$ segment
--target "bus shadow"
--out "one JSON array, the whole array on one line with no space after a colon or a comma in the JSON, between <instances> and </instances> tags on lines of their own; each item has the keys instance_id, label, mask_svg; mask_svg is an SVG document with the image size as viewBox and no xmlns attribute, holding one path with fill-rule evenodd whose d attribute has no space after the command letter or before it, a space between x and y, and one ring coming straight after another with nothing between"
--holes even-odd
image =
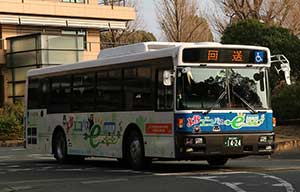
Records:
<instances>
[{"instance_id":1,"label":"bus shadow","mask_svg":"<svg viewBox=\"0 0 300 192\"><path fill-rule=\"evenodd\" d=\"M35 163L43 164L47 165L51 164L58 168L66 168L70 167L75 168L83 168L81 169L92 168L101 169L115 171L113 170L118 170L119 172L138 173L154 174L156 173L160 174L167 173L174 173L195 172L199 172L204 171L202 172L213 171L219 171L231 168L227 166L210 166L204 161L154 161L151 165L144 169L139 171L135 171L131 170L128 166L123 165L116 160L112 159L107 159L109 160L104 159L98 160L100 159L88 159L83 161L77 162L69 162L65 164L60 164L54 160L40 161L35 161Z\"/></svg>"}]
</instances>

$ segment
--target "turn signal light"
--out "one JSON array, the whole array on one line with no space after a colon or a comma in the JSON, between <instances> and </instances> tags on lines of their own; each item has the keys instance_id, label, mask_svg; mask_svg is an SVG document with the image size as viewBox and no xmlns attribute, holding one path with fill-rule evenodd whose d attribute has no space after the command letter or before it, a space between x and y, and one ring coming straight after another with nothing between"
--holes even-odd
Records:
<instances>
[{"instance_id":1,"label":"turn signal light","mask_svg":"<svg viewBox=\"0 0 300 192\"><path fill-rule=\"evenodd\" d=\"M272 123L273 127L276 127L276 118L274 116L272 119Z\"/></svg>"},{"instance_id":2,"label":"turn signal light","mask_svg":"<svg viewBox=\"0 0 300 192\"><path fill-rule=\"evenodd\" d=\"M178 118L177 122L178 128L183 128L184 124L184 119L182 118Z\"/></svg>"}]
</instances>

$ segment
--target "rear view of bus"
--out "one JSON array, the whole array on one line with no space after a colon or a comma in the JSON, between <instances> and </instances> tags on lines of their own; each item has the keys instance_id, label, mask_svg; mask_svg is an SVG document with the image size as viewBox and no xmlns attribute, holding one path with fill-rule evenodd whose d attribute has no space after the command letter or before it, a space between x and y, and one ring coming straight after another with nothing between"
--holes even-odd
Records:
<instances>
[{"instance_id":1,"label":"rear view of bus","mask_svg":"<svg viewBox=\"0 0 300 192\"><path fill-rule=\"evenodd\" d=\"M185 47L181 49L178 59L178 64L176 72L176 100L175 121L176 157L179 159L206 159L210 165L222 165L226 163L229 158L237 158L249 155L270 155L274 150L274 136L272 118L272 111L270 108L270 100L268 78L268 70L271 65L270 50L264 47L224 45L214 44L209 46L189 47Z\"/></svg>"}]
</instances>

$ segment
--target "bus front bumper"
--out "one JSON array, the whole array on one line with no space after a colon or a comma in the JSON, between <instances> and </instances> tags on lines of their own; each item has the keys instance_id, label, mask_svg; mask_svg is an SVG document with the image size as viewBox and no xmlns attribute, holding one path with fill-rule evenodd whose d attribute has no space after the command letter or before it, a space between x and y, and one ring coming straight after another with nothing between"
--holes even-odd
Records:
<instances>
[{"instance_id":1,"label":"bus front bumper","mask_svg":"<svg viewBox=\"0 0 300 192\"><path fill-rule=\"evenodd\" d=\"M274 133L257 133L253 134L249 133L239 134L195 134L178 133L176 136L176 159L206 159L212 156L222 156L230 158L237 158L246 156L251 155L271 155L274 151L275 145L274 141L275 137Z\"/></svg>"}]
</instances>

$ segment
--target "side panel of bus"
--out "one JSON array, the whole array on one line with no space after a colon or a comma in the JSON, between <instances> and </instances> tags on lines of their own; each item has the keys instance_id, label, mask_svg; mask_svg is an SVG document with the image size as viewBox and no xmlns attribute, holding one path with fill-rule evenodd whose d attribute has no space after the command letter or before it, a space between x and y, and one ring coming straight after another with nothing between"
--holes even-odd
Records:
<instances>
[{"instance_id":1,"label":"side panel of bus","mask_svg":"<svg viewBox=\"0 0 300 192\"><path fill-rule=\"evenodd\" d=\"M124 137L124 133L131 123L135 125L140 129L143 137L145 149L145 156L152 157L175 158L173 119L173 112L113 112L111 113L85 113L49 115L48 123L53 131L58 126L62 126L65 132L68 146L68 154L76 155L109 157L122 158L122 146Z\"/></svg>"}]
</instances>

